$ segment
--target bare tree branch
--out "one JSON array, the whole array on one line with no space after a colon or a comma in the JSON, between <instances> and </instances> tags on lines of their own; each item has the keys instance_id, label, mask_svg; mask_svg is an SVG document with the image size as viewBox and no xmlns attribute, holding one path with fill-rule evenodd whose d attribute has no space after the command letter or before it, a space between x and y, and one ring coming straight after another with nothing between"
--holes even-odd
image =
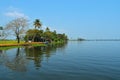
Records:
<instances>
[{"instance_id":1,"label":"bare tree branch","mask_svg":"<svg viewBox=\"0 0 120 80\"><path fill-rule=\"evenodd\" d=\"M24 18L17 18L9 22L6 26L7 32L9 32L14 33L18 41L19 44L20 40L20 35L25 33L26 28L28 25L28 20Z\"/></svg>"}]
</instances>

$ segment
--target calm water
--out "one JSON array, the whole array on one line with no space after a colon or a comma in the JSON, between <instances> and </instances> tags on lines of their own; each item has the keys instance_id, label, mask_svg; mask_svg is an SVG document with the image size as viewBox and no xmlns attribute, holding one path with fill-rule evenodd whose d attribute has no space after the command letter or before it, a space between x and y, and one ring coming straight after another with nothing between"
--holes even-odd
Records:
<instances>
[{"instance_id":1,"label":"calm water","mask_svg":"<svg viewBox=\"0 0 120 80\"><path fill-rule=\"evenodd\" d=\"M120 42L118 41L90 41L76 42L72 41L74 42L68 42L68 44L60 45L54 45L46 47L29 47L15 48L4 51L5 50L0 50L0 80L120 80Z\"/></svg>"}]
</instances>

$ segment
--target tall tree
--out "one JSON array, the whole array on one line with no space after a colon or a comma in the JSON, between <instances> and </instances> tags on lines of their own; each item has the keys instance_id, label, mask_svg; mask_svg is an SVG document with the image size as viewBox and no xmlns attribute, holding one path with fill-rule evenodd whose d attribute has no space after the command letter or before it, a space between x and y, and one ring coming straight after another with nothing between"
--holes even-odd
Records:
<instances>
[{"instance_id":1,"label":"tall tree","mask_svg":"<svg viewBox=\"0 0 120 80\"><path fill-rule=\"evenodd\" d=\"M41 38L43 34L43 30L33 29L29 29L31 30L28 30L25 37L26 39L26 41L31 40L34 42L37 41L34 39L38 38L36 39L40 38L39 39Z\"/></svg>"},{"instance_id":2,"label":"tall tree","mask_svg":"<svg viewBox=\"0 0 120 80\"><path fill-rule=\"evenodd\" d=\"M39 19L36 19L34 22L35 30L37 28L41 28L42 24Z\"/></svg>"},{"instance_id":3,"label":"tall tree","mask_svg":"<svg viewBox=\"0 0 120 80\"><path fill-rule=\"evenodd\" d=\"M34 22L35 30L37 28L41 28L42 24L39 19L36 19ZM33 37L32 41L34 41L36 34L36 32Z\"/></svg>"},{"instance_id":4,"label":"tall tree","mask_svg":"<svg viewBox=\"0 0 120 80\"><path fill-rule=\"evenodd\" d=\"M50 32L50 30L48 26L45 31L46 32Z\"/></svg>"},{"instance_id":5,"label":"tall tree","mask_svg":"<svg viewBox=\"0 0 120 80\"><path fill-rule=\"evenodd\" d=\"M7 30L5 26L3 29L3 26L0 26L0 40L5 40L11 33L9 31L5 31Z\"/></svg>"},{"instance_id":6,"label":"tall tree","mask_svg":"<svg viewBox=\"0 0 120 80\"><path fill-rule=\"evenodd\" d=\"M19 44L20 42L20 34L26 33L25 32L25 30L28 25L28 20L24 18L17 18L9 22L6 26L7 30L12 30L10 31L14 32L15 35L18 42Z\"/></svg>"}]
</instances>

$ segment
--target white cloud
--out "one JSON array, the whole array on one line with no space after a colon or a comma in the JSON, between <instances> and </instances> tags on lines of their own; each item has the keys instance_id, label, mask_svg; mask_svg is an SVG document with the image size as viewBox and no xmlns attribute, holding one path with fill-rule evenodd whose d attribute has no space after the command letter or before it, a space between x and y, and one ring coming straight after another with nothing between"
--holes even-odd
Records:
<instances>
[{"instance_id":1,"label":"white cloud","mask_svg":"<svg viewBox=\"0 0 120 80\"><path fill-rule=\"evenodd\" d=\"M30 18L23 13L22 13L15 11L11 11L13 12L9 12L5 13L6 16L16 18L24 17L25 18Z\"/></svg>"},{"instance_id":2,"label":"white cloud","mask_svg":"<svg viewBox=\"0 0 120 80\"><path fill-rule=\"evenodd\" d=\"M12 6L10 6L6 9L9 11L19 11L20 13L21 10Z\"/></svg>"},{"instance_id":3,"label":"white cloud","mask_svg":"<svg viewBox=\"0 0 120 80\"><path fill-rule=\"evenodd\" d=\"M25 15L25 14L20 12L18 8L15 8L11 6L9 7L8 8L8 9L6 13L4 15L8 17L17 18L23 17L28 19L29 17Z\"/></svg>"}]
</instances>

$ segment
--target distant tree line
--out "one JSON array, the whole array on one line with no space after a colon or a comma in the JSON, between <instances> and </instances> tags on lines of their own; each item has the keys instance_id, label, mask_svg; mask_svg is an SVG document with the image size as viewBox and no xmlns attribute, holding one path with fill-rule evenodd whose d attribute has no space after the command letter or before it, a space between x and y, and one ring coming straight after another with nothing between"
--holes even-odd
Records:
<instances>
[{"instance_id":1,"label":"distant tree line","mask_svg":"<svg viewBox=\"0 0 120 80\"><path fill-rule=\"evenodd\" d=\"M86 39L80 38L78 38L77 41L84 41Z\"/></svg>"}]
</instances>

